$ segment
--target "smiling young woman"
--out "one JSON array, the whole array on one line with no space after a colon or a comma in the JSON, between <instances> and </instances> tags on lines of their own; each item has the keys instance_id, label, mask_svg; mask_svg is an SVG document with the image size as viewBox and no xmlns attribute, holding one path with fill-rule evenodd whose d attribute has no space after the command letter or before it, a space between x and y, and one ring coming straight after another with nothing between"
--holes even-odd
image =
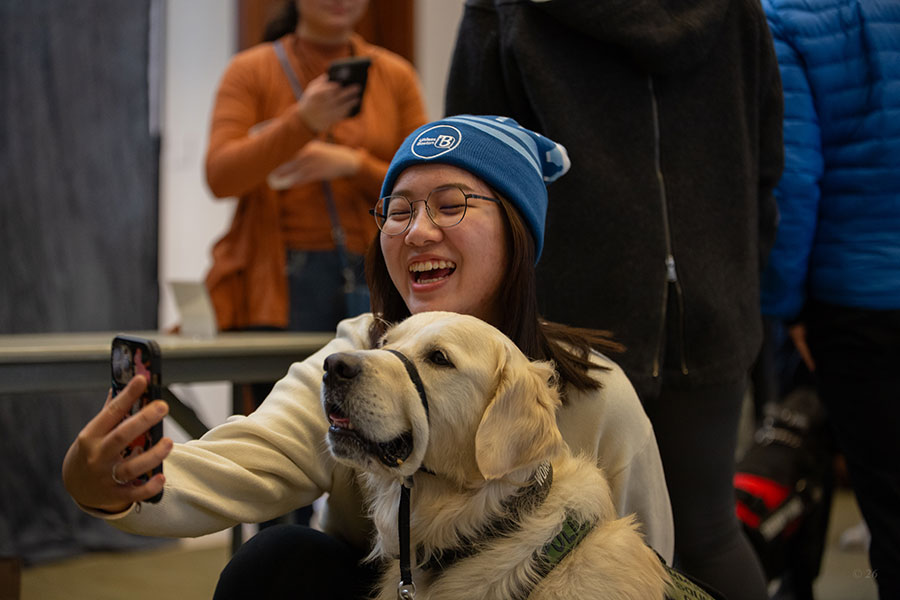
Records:
<instances>
[{"instance_id":1,"label":"smiling young woman","mask_svg":"<svg viewBox=\"0 0 900 600\"><path fill-rule=\"evenodd\" d=\"M507 239L502 211L497 203L480 199L468 200L463 220L450 227L438 227L425 210L414 211L408 227L398 235L381 234L380 243L392 283L411 313L441 310L473 315L492 324L498 324L500 308L498 300L500 288L507 269ZM405 170L397 179L393 193L422 200L438 187L454 184L478 194L487 196L492 193L486 184L473 175L457 167L440 164L430 164ZM454 266L434 269L431 264L439 266L442 262Z\"/></svg>"},{"instance_id":2,"label":"smiling young woman","mask_svg":"<svg viewBox=\"0 0 900 600\"><path fill-rule=\"evenodd\" d=\"M479 138L465 159L443 153L428 160L403 145L395 158L382 187L382 196L402 195L412 202L425 199L434 189L452 184L483 198L468 199L463 219L450 227L438 227L425 210L414 211L407 229L396 235L380 234L379 242L369 246L366 259L367 282L371 291L373 313L379 317L373 324L372 341L383 335L387 323L394 323L423 310L446 310L479 316L507 334L531 359L554 360L563 382L581 389L595 389L596 381L589 372L594 367L589 359L592 350L616 353L625 349L604 331L574 328L540 319L536 294L535 271L543 236L546 189L542 180L539 187L529 178L528 163L515 153L490 160L481 154L491 145ZM455 267L442 273L437 281L424 283L410 270L427 261L451 261ZM407 141L423 138L423 131L434 137L435 123L421 127ZM548 169L568 170L568 157L559 155ZM443 121L463 128L455 117ZM515 167L524 162L520 172Z\"/></svg>"},{"instance_id":3,"label":"smiling young woman","mask_svg":"<svg viewBox=\"0 0 900 600\"><path fill-rule=\"evenodd\" d=\"M237 416L187 445L164 440L144 455L141 465L120 458L118 439L130 439L163 416L149 408L122 423L121 418L142 387L138 377L79 434L64 462L64 479L70 494L90 513L108 519L119 528L147 535L194 536L231 527L236 523L263 521L327 494L318 530L298 525L280 525L262 530L237 551L220 577L216 600L239 598L364 598L377 575L377 565L360 562L371 548L371 521L366 518L357 472L322 452L329 426L320 398L325 358L335 353L374 347L388 326L414 313L437 309L462 311L492 322L531 359L550 359L556 364L563 405L557 414L558 429L573 451L592 458L607 474L618 515L637 515L647 542L665 558L672 559L673 535L671 508L653 430L630 383L619 366L600 352L616 347L600 332L574 329L541 320L537 308L533 273L542 248L547 197L546 185L569 169L564 147L503 117L457 116L422 126L407 137L389 165L380 197L403 194L409 203L409 226L395 236L380 232L367 254L367 275L375 313L341 321L334 339L308 359L294 364L258 409L247 417ZM458 223L429 214L423 202L435 189L456 185L471 196ZM164 473L143 486L119 485L110 477L113 467L121 481L165 458ZM134 506L163 488L163 501L134 510Z\"/></svg>"}]
</instances>

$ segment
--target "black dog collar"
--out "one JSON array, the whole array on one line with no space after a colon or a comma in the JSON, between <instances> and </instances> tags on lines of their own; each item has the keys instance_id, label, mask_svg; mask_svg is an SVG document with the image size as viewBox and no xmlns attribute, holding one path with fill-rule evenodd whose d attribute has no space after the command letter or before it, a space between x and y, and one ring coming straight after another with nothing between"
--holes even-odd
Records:
<instances>
[{"instance_id":1,"label":"black dog collar","mask_svg":"<svg viewBox=\"0 0 900 600\"><path fill-rule=\"evenodd\" d=\"M394 439L387 442L372 442L369 449L386 466L392 468L402 465L408 456L409 448L412 443L412 432L408 431ZM426 420L429 416L429 411L427 398L422 381L414 364L404 355L396 350L386 349L390 353L398 357L403 364L411 381L416 389L426 414ZM429 471L422 466L422 470Z\"/></svg>"},{"instance_id":2,"label":"black dog collar","mask_svg":"<svg viewBox=\"0 0 900 600\"><path fill-rule=\"evenodd\" d=\"M427 418L429 414L429 410L427 398L423 383L415 366L407 357L398 351L391 349L385 349L399 358L403 364L412 382L416 388L426 413Z\"/></svg>"},{"instance_id":3,"label":"black dog collar","mask_svg":"<svg viewBox=\"0 0 900 600\"><path fill-rule=\"evenodd\" d=\"M401 492L398 529L400 550L400 560L401 580L398 586L398 598L402 600L413 600L415 596L415 586L412 580L410 555L409 506L409 488L412 484L412 477L401 485ZM416 388L427 417L429 416L428 402L423 383L415 366L407 357L400 352L392 349L386 350L398 357L403 364L410 379Z\"/></svg>"}]
</instances>

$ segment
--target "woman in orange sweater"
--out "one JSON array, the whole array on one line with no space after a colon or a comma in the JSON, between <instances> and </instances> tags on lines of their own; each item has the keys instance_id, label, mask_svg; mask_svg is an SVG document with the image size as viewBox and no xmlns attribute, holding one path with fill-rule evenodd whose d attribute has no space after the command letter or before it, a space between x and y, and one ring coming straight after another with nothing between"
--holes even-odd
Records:
<instances>
[{"instance_id":1,"label":"woman in orange sweater","mask_svg":"<svg viewBox=\"0 0 900 600\"><path fill-rule=\"evenodd\" d=\"M391 157L405 136L427 120L417 74L409 62L386 49L367 43L352 30L368 8L368 0L286 0L281 21L284 33L234 56L224 75L216 97L206 161L207 182L216 197L240 197L230 230L213 248L213 265L206 279L221 329L271 328L328 331L349 314L344 302L343 261L333 233L324 182L328 182L340 225L345 235L346 254L360 288L365 289L361 256L377 232L367 212L377 197ZM328 79L326 71L331 61L352 56L369 57L371 62L358 116L347 117L359 100L359 86L344 87ZM297 100L287 71L276 53L280 44L286 64L304 92Z\"/></svg>"}]
</instances>

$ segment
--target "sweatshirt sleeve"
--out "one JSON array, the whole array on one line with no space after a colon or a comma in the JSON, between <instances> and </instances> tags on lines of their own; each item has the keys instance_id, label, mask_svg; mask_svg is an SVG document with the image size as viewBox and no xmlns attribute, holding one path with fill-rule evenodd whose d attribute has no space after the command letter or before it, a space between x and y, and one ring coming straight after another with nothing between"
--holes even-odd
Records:
<instances>
[{"instance_id":1,"label":"sweatshirt sleeve","mask_svg":"<svg viewBox=\"0 0 900 600\"><path fill-rule=\"evenodd\" d=\"M309 503L332 489L336 464L326 447L327 420L321 407L320 392L324 358L331 353L367 347L371 314L342 321L334 339L306 360L293 364L285 377L278 382L261 406L249 416L234 416L199 439L175 446L163 465L166 482L160 503L144 503L118 515L102 515L119 529L144 535L175 537L194 537L225 529L242 522L258 522L273 518Z\"/></svg>"},{"instance_id":2,"label":"sweatshirt sleeve","mask_svg":"<svg viewBox=\"0 0 900 600\"><path fill-rule=\"evenodd\" d=\"M567 404L560 412L558 418L560 428L567 443L574 452L594 456L607 477L619 516L636 515L646 542L671 565L674 552L674 522L661 459L652 426L631 383L618 365L599 356L596 361L609 368L598 376L603 386L600 390L587 393L570 393Z\"/></svg>"},{"instance_id":3,"label":"sweatshirt sleeve","mask_svg":"<svg viewBox=\"0 0 900 600\"><path fill-rule=\"evenodd\" d=\"M815 235L820 196L820 182L824 169L819 123L803 59L792 44L790 38L771 3L765 3L779 63L784 94L784 172L775 190L779 217L778 228L773 248L763 275L761 301L763 314L789 320L798 316L806 301L806 284L809 260Z\"/></svg>"},{"instance_id":4,"label":"sweatshirt sleeve","mask_svg":"<svg viewBox=\"0 0 900 600\"><path fill-rule=\"evenodd\" d=\"M674 553L674 522L661 460L655 438L652 432L643 438L643 443L632 456L628 464L617 471L607 473L615 504L621 517L634 513L641 524L640 528L646 542L663 557L667 564L672 565Z\"/></svg>"}]
</instances>

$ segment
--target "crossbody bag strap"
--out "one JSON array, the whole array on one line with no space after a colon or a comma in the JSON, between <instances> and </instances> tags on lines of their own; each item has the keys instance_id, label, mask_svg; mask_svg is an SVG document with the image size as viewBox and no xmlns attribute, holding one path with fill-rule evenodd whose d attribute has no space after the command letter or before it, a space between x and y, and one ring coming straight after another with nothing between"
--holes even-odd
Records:
<instances>
[{"instance_id":1,"label":"crossbody bag strap","mask_svg":"<svg viewBox=\"0 0 900 600\"><path fill-rule=\"evenodd\" d=\"M286 50L283 43L283 40L279 39L273 43L275 53L285 74L286 75L296 99L299 100L303 93L303 89L289 61Z\"/></svg>"},{"instance_id":2,"label":"crossbody bag strap","mask_svg":"<svg viewBox=\"0 0 900 600\"><path fill-rule=\"evenodd\" d=\"M343 228L340 223L339 216L329 180L323 180L322 187L332 227L332 237L339 255L346 294L351 292L356 288L355 274L350 264L346 247L346 236ZM274 50L281 66L290 84L296 99L299 100L303 93L302 87L289 61L283 42L281 38L273 43Z\"/></svg>"}]
</instances>

